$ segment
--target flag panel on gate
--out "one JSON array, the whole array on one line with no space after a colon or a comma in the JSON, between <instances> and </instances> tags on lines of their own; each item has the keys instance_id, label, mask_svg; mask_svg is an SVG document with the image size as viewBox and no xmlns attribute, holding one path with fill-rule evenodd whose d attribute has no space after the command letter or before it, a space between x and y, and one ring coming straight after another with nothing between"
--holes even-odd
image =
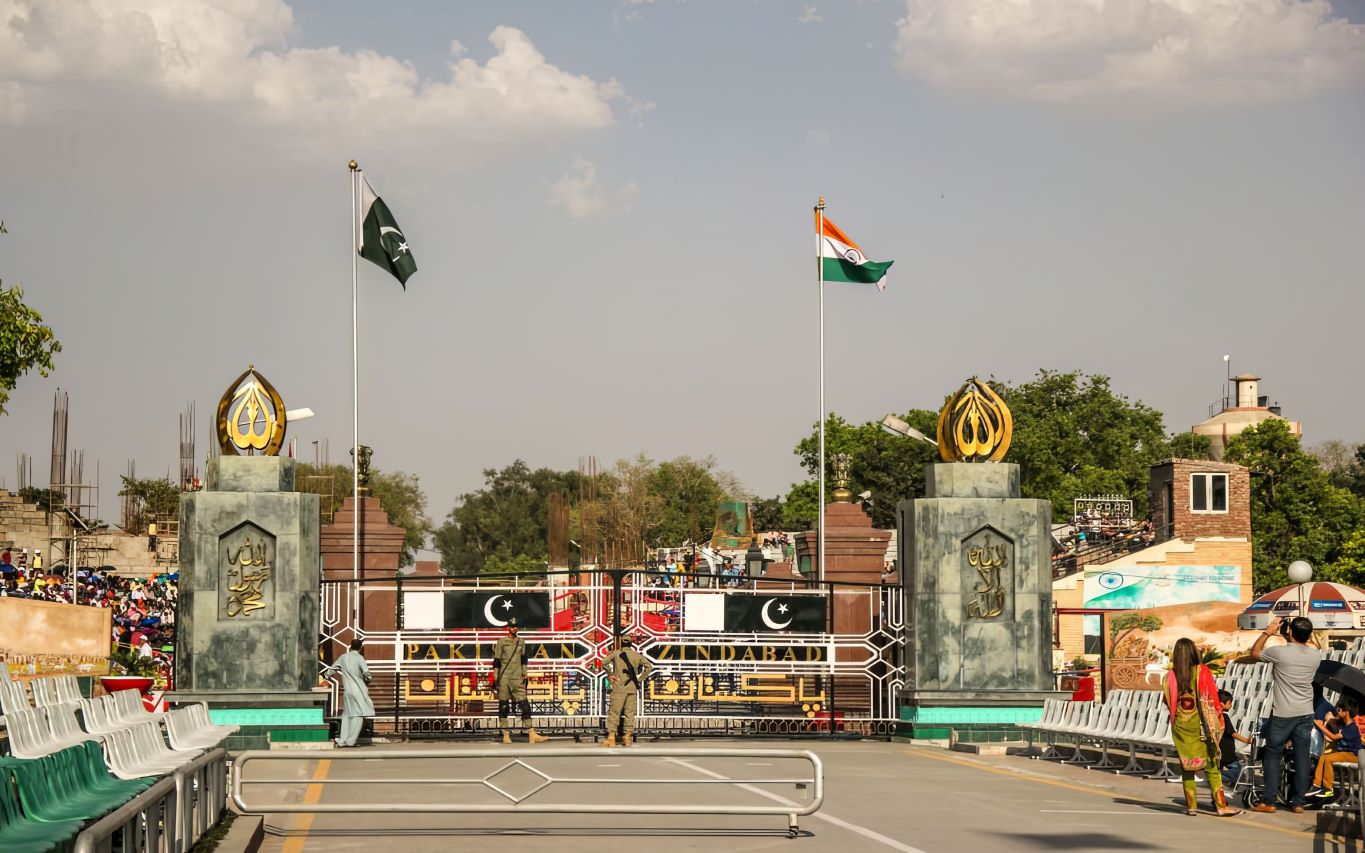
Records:
<instances>
[{"instance_id":1,"label":"flag panel on gate","mask_svg":"<svg viewBox=\"0 0 1365 853\"><path fill-rule=\"evenodd\" d=\"M469 628L490 629L505 628L509 619L516 618L519 629L526 630L548 629L551 625L548 592L472 591L446 591L444 595L445 629Z\"/></svg>"},{"instance_id":2,"label":"flag panel on gate","mask_svg":"<svg viewBox=\"0 0 1365 853\"><path fill-rule=\"evenodd\" d=\"M826 600L821 596L725 594L724 624L726 632L769 632L822 633L826 627Z\"/></svg>"}]
</instances>

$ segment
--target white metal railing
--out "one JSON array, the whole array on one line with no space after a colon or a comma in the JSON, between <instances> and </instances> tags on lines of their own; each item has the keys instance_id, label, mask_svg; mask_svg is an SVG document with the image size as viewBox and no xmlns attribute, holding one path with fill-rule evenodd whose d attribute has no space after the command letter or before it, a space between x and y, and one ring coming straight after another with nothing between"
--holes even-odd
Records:
<instances>
[{"instance_id":1,"label":"white metal railing","mask_svg":"<svg viewBox=\"0 0 1365 853\"><path fill-rule=\"evenodd\" d=\"M174 824L177 818L178 797L176 779L165 777L127 803L90 825L77 836L73 853L106 853L113 850L113 837L122 831L121 853L175 853L179 852Z\"/></svg>"},{"instance_id":2,"label":"white metal railing","mask_svg":"<svg viewBox=\"0 0 1365 853\"><path fill-rule=\"evenodd\" d=\"M328 753L327 760L338 762L365 761L365 769L376 769L391 761L437 760L436 775L374 774L316 778L249 777L252 765L315 760L319 757L268 751L248 751L236 756L231 773L231 800L243 814L312 813L497 813L723 815L786 815L790 834L798 832L798 816L813 814L822 806L824 794L823 766L819 757L810 751L779 749L663 749L639 747L607 753L580 748L462 749L367 749ZM691 790L715 788L725 793L708 802L552 802L542 795L557 785L678 787ZM547 759L575 759L580 762L606 756L625 767L644 759L665 759L695 775L588 776L560 774ZM726 776L695 765L694 761L714 759L771 759L804 761L811 772L789 776L765 775ZM385 800L375 792L382 787L410 785L430 790L430 786L464 785L496 794L497 802ZM278 791L253 797L244 793L247 786L312 786L364 786L365 802L285 802ZM530 790L517 796L495 782L498 775L518 767L539 779ZM491 759L499 762L492 771L462 775L451 773L452 764ZM803 803L760 789L758 785L790 785L803 793ZM771 800L773 805L737 803L735 787Z\"/></svg>"}]
</instances>

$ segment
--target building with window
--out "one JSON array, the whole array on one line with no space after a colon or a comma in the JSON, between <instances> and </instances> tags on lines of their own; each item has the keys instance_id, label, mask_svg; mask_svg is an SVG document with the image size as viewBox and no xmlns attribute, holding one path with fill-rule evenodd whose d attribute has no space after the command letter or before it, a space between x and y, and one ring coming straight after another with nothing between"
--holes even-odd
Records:
<instances>
[{"instance_id":1,"label":"building with window","mask_svg":"<svg viewBox=\"0 0 1365 853\"><path fill-rule=\"evenodd\" d=\"M1098 564L1088 563L1054 580L1054 603L1060 612L1055 623L1056 656L1062 664L1083 656L1095 659L1105 641L1097 612L1141 611L1159 616L1171 636L1182 633L1191 635L1200 646L1221 647L1229 638L1218 639L1222 621L1235 632L1235 615L1253 600L1249 469L1236 464L1188 459L1168 459L1152 467L1149 480L1149 516L1155 532L1155 543ZM1154 687L1147 676L1163 671L1160 660L1166 638L1163 634L1138 653L1150 656L1124 664L1121 675L1111 676L1109 688ZM1091 610L1091 616L1065 612ZM1133 683L1116 683L1129 677L1138 679ZM1116 671L1111 653L1111 674Z\"/></svg>"},{"instance_id":2,"label":"building with window","mask_svg":"<svg viewBox=\"0 0 1365 853\"><path fill-rule=\"evenodd\" d=\"M1192 427L1192 432L1210 437L1211 443L1211 453L1214 460L1221 460L1231 437L1250 427L1272 418L1282 418L1279 405L1268 405L1269 397L1259 395L1260 377L1248 373L1233 378L1234 394L1230 397L1226 397L1210 406L1210 418ZM1290 432L1297 436L1303 435L1300 422L1289 421Z\"/></svg>"}]
</instances>

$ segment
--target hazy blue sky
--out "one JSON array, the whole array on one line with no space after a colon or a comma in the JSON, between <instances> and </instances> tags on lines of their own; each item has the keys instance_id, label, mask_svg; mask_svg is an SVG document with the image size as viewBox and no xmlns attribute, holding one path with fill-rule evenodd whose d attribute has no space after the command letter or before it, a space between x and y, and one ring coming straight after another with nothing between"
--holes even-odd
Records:
<instances>
[{"instance_id":1,"label":"hazy blue sky","mask_svg":"<svg viewBox=\"0 0 1365 853\"><path fill-rule=\"evenodd\" d=\"M0 422L0 479L14 486L13 456L28 451L45 483L53 391L71 392L70 446L103 463L104 515L116 518L116 476L132 457L143 477L175 468L178 413L197 400L202 457L212 410L228 381L253 361L295 406L319 413L291 430L309 460L312 440L330 438L332 461L344 463L351 436L348 158L356 157L405 230L420 268L406 290L365 261L360 268L362 441L375 447L375 466L419 473L437 520L491 468L522 458L532 465L572 469L580 457L711 455L759 494L783 493L802 475L791 448L817 418L817 298L811 206L823 193L831 216L874 260L895 259L886 292L842 285L827 292L828 406L856 422L938 402L973 372L1021 382L1042 367L1108 373L1119 391L1165 411L1169 430L1188 429L1221 391L1226 352L1303 426L1307 440L1365 440L1360 368L1365 209L1365 3L1285 0L964 0L363 3L285 0L0 0L0 220L0 274L52 323L65 347L52 378L24 377Z\"/></svg>"}]
</instances>

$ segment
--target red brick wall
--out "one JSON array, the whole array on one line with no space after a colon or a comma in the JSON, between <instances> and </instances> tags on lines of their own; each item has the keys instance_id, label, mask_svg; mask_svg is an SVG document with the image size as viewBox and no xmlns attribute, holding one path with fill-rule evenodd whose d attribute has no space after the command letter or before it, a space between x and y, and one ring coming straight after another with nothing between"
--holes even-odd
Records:
<instances>
[{"instance_id":1,"label":"red brick wall","mask_svg":"<svg viewBox=\"0 0 1365 853\"><path fill-rule=\"evenodd\" d=\"M1154 525L1160 530L1170 523L1175 524L1171 532L1174 537L1189 539L1204 537L1250 538L1251 532L1249 500L1250 478L1249 469L1236 464L1184 459L1171 459L1152 467L1149 489L1149 502ZM1196 512L1191 510L1191 475L1197 473L1224 473L1228 475L1228 505L1226 513ZM1167 518L1165 493L1167 482L1172 486L1174 511L1171 518Z\"/></svg>"}]
</instances>

